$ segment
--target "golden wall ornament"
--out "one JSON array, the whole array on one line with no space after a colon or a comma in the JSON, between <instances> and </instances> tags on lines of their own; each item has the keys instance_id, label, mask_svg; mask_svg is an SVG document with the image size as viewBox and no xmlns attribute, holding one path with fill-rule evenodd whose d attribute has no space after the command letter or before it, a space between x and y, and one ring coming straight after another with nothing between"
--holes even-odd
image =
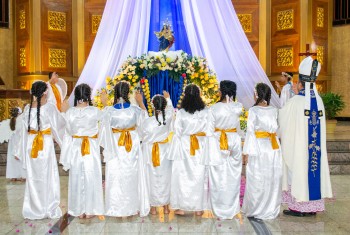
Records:
<instances>
[{"instance_id":1,"label":"golden wall ornament","mask_svg":"<svg viewBox=\"0 0 350 235\"><path fill-rule=\"evenodd\" d=\"M324 46L317 46L316 53L317 51L317 59L322 66L324 62Z\"/></svg>"},{"instance_id":2,"label":"golden wall ornament","mask_svg":"<svg viewBox=\"0 0 350 235\"><path fill-rule=\"evenodd\" d=\"M294 25L294 11L293 9L290 9L286 10L277 12L277 30L282 30L293 29Z\"/></svg>"},{"instance_id":3,"label":"golden wall ornament","mask_svg":"<svg viewBox=\"0 0 350 235\"><path fill-rule=\"evenodd\" d=\"M293 47L279 47L281 48L277 48L277 66L280 67L293 66Z\"/></svg>"},{"instance_id":4,"label":"golden wall ornament","mask_svg":"<svg viewBox=\"0 0 350 235\"><path fill-rule=\"evenodd\" d=\"M98 30L102 17L102 15L92 15L92 23L91 30L93 34L96 34Z\"/></svg>"},{"instance_id":5,"label":"golden wall ornament","mask_svg":"<svg viewBox=\"0 0 350 235\"><path fill-rule=\"evenodd\" d=\"M26 17L25 10L23 9L19 11L19 28L21 29L25 29L26 27Z\"/></svg>"},{"instance_id":6,"label":"golden wall ornament","mask_svg":"<svg viewBox=\"0 0 350 235\"><path fill-rule=\"evenodd\" d=\"M22 48L19 48L19 61L20 67L26 67L26 49L24 47L20 47Z\"/></svg>"},{"instance_id":7,"label":"golden wall ornament","mask_svg":"<svg viewBox=\"0 0 350 235\"><path fill-rule=\"evenodd\" d=\"M0 99L0 121L1 121L7 118L6 113L6 109L7 111L6 106L6 99Z\"/></svg>"},{"instance_id":8,"label":"golden wall ornament","mask_svg":"<svg viewBox=\"0 0 350 235\"><path fill-rule=\"evenodd\" d=\"M237 16L241 24L244 31L245 32L252 32L252 14L237 14Z\"/></svg>"},{"instance_id":9,"label":"golden wall ornament","mask_svg":"<svg viewBox=\"0 0 350 235\"><path fill-rule=\"evenodd\" d=\"M316 19L316 23L317 27L323 28L324 26L324 8L320 7L317 7L316 15L317 13Z\"/></svg>"},{"instance_id":10,"label":"golden wall ornament","mask_svg":"<svg viewBox=\"0 0 350 235\"><path fill-rule=\"evenodd\" d=\"M67 65L66 58L67 54L65 49L59 49L49 48L49 67L54 68L66 68L66 63Z\"/></svg>"},{"instance_id":11,"label":"golden wall ornament","mask_svg":"<svg viewBox=\"0 0 350 235\"><path fill-rule=\"evenodd\" d=\"M61 31L65 32L66 30L66 14L65 12L49 11L48 12L48 30L57 31Z\"/></svg>"}]
</instances>

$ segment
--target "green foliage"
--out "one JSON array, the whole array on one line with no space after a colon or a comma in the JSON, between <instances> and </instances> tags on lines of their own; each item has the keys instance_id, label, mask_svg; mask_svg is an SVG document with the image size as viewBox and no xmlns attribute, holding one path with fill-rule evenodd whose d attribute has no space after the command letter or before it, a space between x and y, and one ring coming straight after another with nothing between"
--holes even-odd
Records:
<instances>
[{"instance_id":1,"label":"green foliage","mask_svg":"<svg viewBox=\"0 0 350 235\"><path fill-rule=\"evenodd\" d=\"M328 92L320 95L323 101L325 109L326 115L326 119L330 120L331 119L335 119L335 118L345 107L345 103L342 96L338 94L330 92Z\"/></svg>"}]
</instances>

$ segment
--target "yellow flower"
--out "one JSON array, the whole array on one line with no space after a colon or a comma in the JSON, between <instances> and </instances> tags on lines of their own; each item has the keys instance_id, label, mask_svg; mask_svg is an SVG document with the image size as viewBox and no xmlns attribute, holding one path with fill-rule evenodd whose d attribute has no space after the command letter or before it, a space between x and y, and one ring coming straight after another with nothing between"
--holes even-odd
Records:
<instances>
[{"instance_id":1,"label":"yellow flower","mask_svg":"<svg viewBox=\"0 0 350 235\"><path fill-rule=\"evenodd\" d=\"M106 87L107 90L110 90L111 89L111 85L109 84L107 84Z\"/></svg>"},{"instance_id":2,"label":"yellow flower","mask_svg":"<svg viewBox=\"0 0 350 235\"><path fill-rule=\"evenodd\" d=\"M128 79L131 80L132 79L132 75L128 75Z\"/></svg>"},{"instance_id":3,"label":"yellow flower","mask_svg":"<svg viewBox=\"0 0 350 235\"><path fill-rule=\"evenodd\" d=\"M137 75L135 75L134 78L137 79L140 77Z\"/></svg>"},{"instance_id":4,"label":"yellow flower","mask_svg":"<svg viewBox=\"0 0 350 235\"><path fill-rule=\"evenodd\" d=\"M134 79L133 77L132 82L135 83L136 81L135 77Z\"/></svg>"},{"instance_id":5,"label":"yellow flower","mask_svg":"<svg viewBox=\"0 0 350 235\"><path fill-rule=\"evenodd\" d=\"M166 60L166 62L170 63L171 62L171 58L167 57Z\"/></svg>"},{"instance_id":6,"label":"yellow flower","mask_svg":"<svg viewBox=\"0 0 350 235\"><path fill-rule=\"evenodd\" d=\"M204 79L205 78L203 74L202 76L201 74L200 79Z\"/></svg>"}]
</instances>

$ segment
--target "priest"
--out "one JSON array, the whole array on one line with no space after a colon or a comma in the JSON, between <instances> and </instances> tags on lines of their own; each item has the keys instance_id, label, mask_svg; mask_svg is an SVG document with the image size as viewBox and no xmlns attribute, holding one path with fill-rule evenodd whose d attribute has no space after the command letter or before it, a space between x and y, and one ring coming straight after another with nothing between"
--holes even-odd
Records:
<instances>
[{"instance_id":1,"label":"priest","mask_svg":"<svg viewBox=\"0 0 350 235\"><path fill-rule=\"evenodd\" d=\"M326 147L326 137L325 114L324 105L317 91L315 83L321 68L321 64L310 56L302 61L299 67L299 81L297 85L298 94L291 98L280 111L279 115L279 119L282 153L284 159L283 180L282 186L284 191L283 201L288 204L288 210L283 211L284 215L299 216L307 216L316 215L317 212L324 211L324 198L328 198L332 197L332 193Z\"/></svg>"},{"instance_id":2,"label":"priest","mask_svg":"<svg viewBox=\"0 0 350 235\"><path fill-rule=\"evenodd\" d=\"M48 102L52 103L52 104L56 105L56 106L61 113L61 107L64 100L67 94L67 85L65 81L61 78L59 78L59 75L55 72L50 72L49 74L48 89L49 90L48 95Z\"/></svg>"}]
</instances>

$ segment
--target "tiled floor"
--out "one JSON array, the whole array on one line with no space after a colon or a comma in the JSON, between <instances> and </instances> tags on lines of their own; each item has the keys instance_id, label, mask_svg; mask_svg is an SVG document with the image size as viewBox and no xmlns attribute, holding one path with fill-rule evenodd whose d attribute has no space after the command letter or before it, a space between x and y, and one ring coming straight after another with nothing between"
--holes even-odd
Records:
<instances>
[{"instance_id":1,"label":"tiled floor","mask_svg":"<svg viewBox=\"0 0 350 235\"><path fill-rule=\"evenodd\" d=\"M327 212L319 214L315 217L302 218L288 217L281 214L276 220L260 222L258 221L250 221L245 217L242 225L236 220L221 221L211 217L208 212L201 218L196 217L191 214L179 217L172 214L164 216L162 213L160 215L141 218L135 216L127 218L110 218L106 217L104 221L94 218L90 220L81 220L77 218L70 218L70 222L63 232L63 234L226 234L317 234L350 234L350 176L337 176L332 176L333 191L335 192L335 200L329 200L326 205ZM55 234L58 228L55 225L58 220L51 220L47 219L38 221L34 221L24 220L21 214L24 189L24 184L19 182L11 183L3 177L0 178L0 234ZM67 200L67 177L61 177L61 206L64 213L66 212Z\"/></svg>"}]
</instances>

